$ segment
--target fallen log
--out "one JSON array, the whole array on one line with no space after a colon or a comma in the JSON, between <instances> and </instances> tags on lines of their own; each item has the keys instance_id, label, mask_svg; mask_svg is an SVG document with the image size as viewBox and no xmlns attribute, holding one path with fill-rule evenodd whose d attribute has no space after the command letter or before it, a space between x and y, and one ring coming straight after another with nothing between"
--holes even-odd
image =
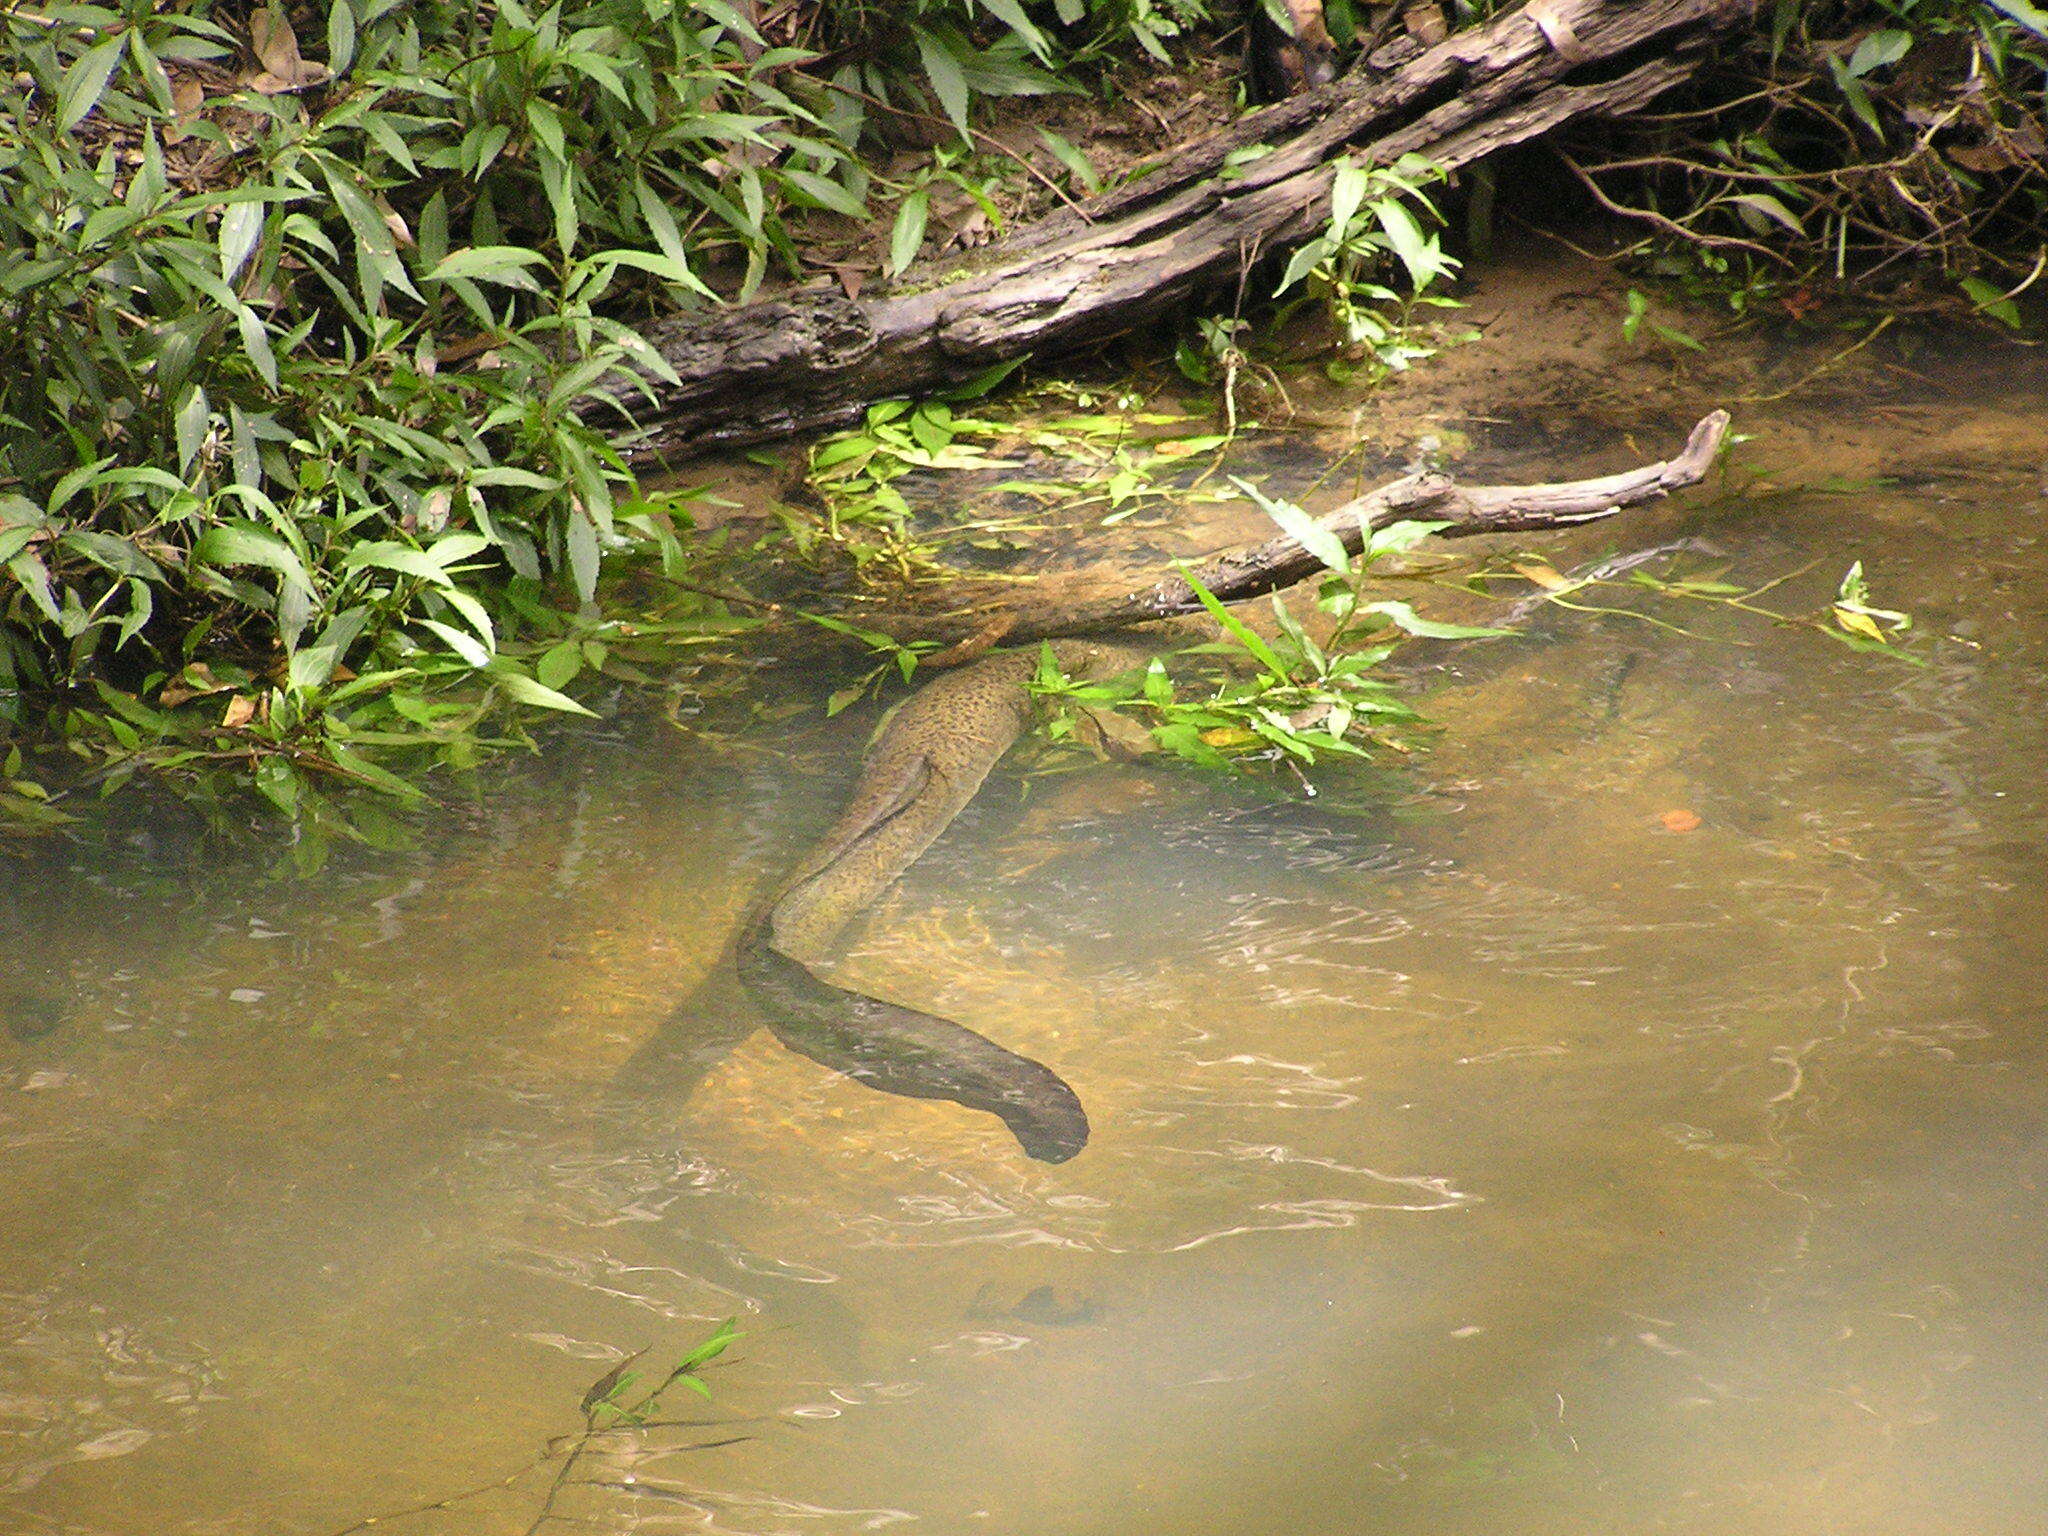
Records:
<instances>
[{"instance_id":1,"label":"fallen log","mask_svg":"<svg viewBox=\"0 0 2048 1536\"><path fill-rule=\"evenodd\" d=\"M1589 114L1626 114L1693 74L1716 37L1750 15L1753 0L1540 0L1426 49L1397 45L1351 76L1241 118L1236 124L1148 165L1118 190L1053 214L969 256L917 264L897 282L853 297L824 280L756 304L682 318L653 329L650 338L676 378L626 381L590 409L634 459L668 458L845 423L877 399L926 393L963 383L1006 361L1066 353L1122 334L1239 275L1253 259L1313 235L1327 218L1334 160L1345 154L1383 165L1415 152L1450 170Z\"/></svg>"}]
</instances>

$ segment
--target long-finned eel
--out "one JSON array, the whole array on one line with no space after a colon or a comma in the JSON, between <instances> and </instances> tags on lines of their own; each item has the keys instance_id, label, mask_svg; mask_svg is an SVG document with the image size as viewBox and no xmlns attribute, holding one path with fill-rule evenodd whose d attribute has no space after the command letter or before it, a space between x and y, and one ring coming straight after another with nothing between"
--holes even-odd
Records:
<instances>
[{"instance_id":1,"label":"long-finned eel","mask_svg":"<svg viewBox=\"0 0 2048 1536\"><path fill-rule=\"evenodd\" d=\"M788 1048L884 1092L954 1102L1001 1117L1031 1158L1064 1162L1085 1146L1090 1128L1080 1099L1056 1072L950 1020L828 984L809 970L840 932L930 846L968 803L1029 722L1031 703L1026 685L1038 665L1037 650L990 656L939 676L898 707L874 742L852 796L836 823L785 884L750 915L734 947L741 983L762 1007L772 1030ZM1070 676L1104 675L1143 664L1150 651L1113 642L1052 641L1055 657Z\"/></svg>"}]
</instances>

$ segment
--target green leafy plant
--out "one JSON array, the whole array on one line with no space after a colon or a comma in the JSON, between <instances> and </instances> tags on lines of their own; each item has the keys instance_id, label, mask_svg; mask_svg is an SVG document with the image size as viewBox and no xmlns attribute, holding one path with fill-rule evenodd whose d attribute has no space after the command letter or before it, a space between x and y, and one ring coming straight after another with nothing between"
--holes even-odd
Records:
<instances>
[{"instance_id":1,"label":"green leafy plant","mask_svg":"<svg viewBox=\"0 0 2048 1536\"><path fill-rule=\"evenodd\" d=\"M1636 342L1644 332L1670 346L1701 353L1705 350L1704 344L1695 337L1681 329L1656 319L1650 312L1650 300L1639 290L1631 287L1626 294L1626 311L1620 325L1623 340Z\"/></svg>"},{"instance_id":2,"label":"green leafy plant","mask_svg":"<svg viewBox=\"0 0 2048 1536\"><path fill-rule=\"evenodd\" d=\"M1276 634L1262 636L1211 593L1190 570L1182 574L1222 631L1223 639L1182 650L1182 656L1227 658L1227 665L1182 684L1158 659L1136 676L1083 682L1065 676L1049 648L1043 649L1032 689L1056 708L1048 733L1057 741L1075 737L1082 711L1114 711L1143 723L1154 746L1199 767L1228 769L1253 760L1308 768L1330 757L1364 759L1389 751L1407 754L1419 744L1420 717L1379 670L1404 638L1477 639L1512 633L1505 629L1447 624L1423 619L1404 601L1365 598L1367 584L1387 561L1407 552L1442 523L1401 522L1371 531L1357 557L1302 510L1238 480L1238 486L1327 568L1318 588L1316 604L1333 622L1325 638L1316 640L1276 596L1271 602Z\"/></svg>"},{"instance_id":3,"label":"green leafy plant","mask_svg":"<svg viewBox=\"0 0 2048 1536\"><path fill-rule=\"evenodd\" d=\"M656 1429L711 1427L721 1421L670 1418L661 1414L663 1395L680 1386L709 1400L711 1393L700 1372L743 1336L729 1318L701 1342L686 1351L649 1386L650 1373L635 1367L650 1353L652 1345L627 1356L590 1386L579 1403L580 1429L554 1438L507 1476L408 1507L381 1512L334 1532L332 1536L351 1536L416 1516L453 1510L486 1496L500 1495L549 1466L555 1469L538 1491L538 1505L526 1529L533 1532L561 1518L555 1513L565 1490L575 1485L574 1475L583 1458L607 1437L629 1436ZM743 1434L699 1442L688 1449L713 1450L752 1438Z\"/></svg>"},{"instance_id":4,"label":"green leafy plant","mask_svg":"<svg viewBox=\"0 0 2048 1536\"><path fill-rule=\"evenodd\" d=\"M1441 249L1440 216L1425 189L1445 176L1442 168L1412 153L1389 166L1363 165L1347 156L1337 160L1333 173L1330 217L1323 233L1296 250L1283 271L1275 296L1299 287L1326 306L1356 358L1365 360L1371 378L1402 370L1435 349L1414 335L1413 312L1419 307L1455 307L1457 302L1429 290L1456 272L1459 263ZM1402 287L1392 286L1389 274L1398 274Z\"/></svg>"},{"instance_id":5,"label":"green leafy plant","mask_svg":"<svg viewBox=\"0 0 2048 1536\"><path fill-rule=\"evenodd\" d=\"M1817 560L1752 585L1730 582L1721 567L1679 575L1660 575L1637 566L1610 574L1602 566L1575 577L1564 577L1539 558L1520 557L1511 564L1514 575L1537 586L1540 600L1571 611L1631 619L1697 639L1706 638L1656 615L1630 607L1587 601L1584 595L1597 589L1644 592L1679 602L1711 605L1811 631L1861 652L1878 654L1915 667L1930 663L1901 643L1914 626L1909 613L1874 606L1862 561L1856 561L1843 576L1831 601L1816 610L1789 613L1762 603L1759 599L1813 570ZM1738 639L1726 642L1740 645L1754 643Z\"/></svg>"},{"instance_id":6,"label":"green leafy plant","mask_svg":"<svg viewBox=\"0 0 2048 1536\"><path fill-rule=\"evenodd\" d=\"M621 1427L644 1427L658 1415L665 1394L679 1386L708 1400L712 1395L700 1369L718 1358L743 1336L730 1318L699 1343L687 1350L656 1380L633 1368L647 1353L645 1349L625 1359L591 1386L579 1405L594 1432Z\"/></svg>"},{"instance_id":7,"label":"green leafy plant","mask_svg":"<svg viewBox=\"0 0 2048 1536\"><path fill-rule=\"evenodd\" d=\"M915 197L944 182L977 193L987 182L963 146L941 145L921 168L879 187L862 150L891 113L937 111L965 136L979 100L1073 86L1060 71L1106 64L1125 40L1155 49L1201 8L1136 0L1058 0L1056 29L1008 0L916 0L908 7L790 7L756 16L716 0L497 0L471 7L337 0L305 6L126 1L0 12L9 70L0 85L0 513L0 726L18 739L0 787L0 825L49 826L71 788L116 786L145 769L214 800L213 781L242 780L301 825L367 836L387 822L342 805L358 788L415 801L430 768L464 768L524 736L533 712L587 713L572 691L596 672L627 682L656 645L713 641L744 626L695 568L717 554L694 531L687 498L642 496L611 443L630 428L631 379L666 371L638 327L662 311L752 295L772 271L800 272L815 236L896 197L898 267L922 244ZM602 573L642 568L668 578L659 608L599 591ZM896 511L883 464L848 517L888 525ZM904 422L929 436L943 406Z\"/></svg>"},{"instance_id":8,"label":"green leafy plant","mask_svg":"<svg viewBox=\"0 0 2048 1536\"><path fill-rule=\"evenodd\" d=\"M861 426L816 443L808 453L806 482L824 509L822 518L797 508L784 509L784 525L798 551L814 559L843 559L861 581L911 582L943 573L945 548L957 542L1000 546L1017 527L1014 519L979 515L923 526L896 483L914 472L948 472L986 477L1017 467L1019 455L1058 460L1068 471L1059 478L1011 476L987 483L991 493L1026 498L1043 513L1101 511L1102 524L1115 524L1163 503L1226 499L1231 494L1186 485L1176 471L1229 442L1228 434L1174 432L1189 421L1184 415L1147 409L1138 393L1097 391L1058 380L1043 381L1001 403L964 411L999 381L994 373L936 400L883 402L869 409Z\"/></svg>"},{"instance_id":9,"label":"green leafy plant","mask_svg":"<svg viewBox=\"0 0 2048 1536\"><path fill-rule=\"evenodd\" d=\"M1798 318L1818 306L1817 286L1855 278L1854 296L1894 305L1933 289L2009 327L2024 323L2016 300L2048 272L2040 231L2048 202L2040 148L2048 139L2048 9L2011 0L1772 0L1763 26L1657 113L1602 129L1600 142L1568 162L1603 206L1651 227L1633 255L1697 293L1718 293L1738 312L1779 301Z\"/></svg>"}]
</instances>

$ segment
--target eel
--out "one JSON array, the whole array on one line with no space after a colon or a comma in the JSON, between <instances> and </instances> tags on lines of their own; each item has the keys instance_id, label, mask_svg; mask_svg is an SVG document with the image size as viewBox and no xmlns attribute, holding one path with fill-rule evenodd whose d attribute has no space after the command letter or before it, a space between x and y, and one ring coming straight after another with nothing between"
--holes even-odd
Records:
<instances>
[{"instance_id":1,"label":"eel","mask_svg":"<svg viewBox=\"0 0 2048 1536\"><path fill-rule=\"evenodd\" d=\"M894 709L868 752L861 777L839 819L787 880L749 915L733 948L740 983L762 1009L771 1031L787 1048L878 1090L902 1096L950 1101L1000 1117L1029 1157L1056 1164L1077 1155L1089 1139L1088 1115L1071 1087L1052 1069L945 1018L829 984L810 970L836 937L943 833L1027 726L1032 708L1027 685L1039 662L1036 649L992 655L941 675ZM1144 664L1151 650L1114 642L1051 641L1055 657L1070 676L1108 675Z\"/></svg>"}]
</instances>

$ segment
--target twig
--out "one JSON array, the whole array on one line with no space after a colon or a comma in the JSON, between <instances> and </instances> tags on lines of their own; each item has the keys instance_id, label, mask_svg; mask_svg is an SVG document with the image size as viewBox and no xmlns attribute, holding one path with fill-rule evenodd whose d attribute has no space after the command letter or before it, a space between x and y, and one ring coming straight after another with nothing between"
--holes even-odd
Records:
<instances>
[{"instance_id":1,"label":"twig","mask_svg":"<svg viewBox=\"0 0 2048 1536\"><path fill-rule=\"evenodd\" d=\"M778 614L786 611L784 605L684 580L665 573L657 573L661 581L677 588L733 605L758 609L765 612Z\"/></svg>"},{"instance_id":2,"label":"twig","mask_svg":"<svg viewBox=\"0 0 2048 1536\"><path fill-rule=\"evenodd\" d=\"M536 1456L504 1478L437 1499L378 1515L369 1516L349 1526L333 1532L329 1536L355 1536L361 1532L420 1514L447 1510L458 1504L489 1493L506 1489L558 1454L551 1449Z\"/></svg>"},{"instance_id":3,"label":"twig","mask_svg":"<svg viewBox=\"0 0 2048 1536\"><path fill-rule=\"evenodd\" d=\"M1762 244L1737 237L1709 235L1693 229L1659 212L1618 203L1605 192L1585 169L1569 156L1560 152L1558 157L1586 187L1603 208L1619 216L1649 223L1676 237L1692 243L1712 247L1735 247L1756 253L1789 270L1795 265L1780 253Z\"/></svg>"},{"instance_id":4,"label":"twig","mask_svg":"<svg viewBox=\"0 0 2048 1536\"><path fill-rule=\"evenodd\" d=\"M1861 338L1848 347L1826 359L1785 389L1769 394L1738 397L1738 403L1771 403L1785 399L1866 347L1893 324L1898 316L1888 313Z\"/></svg>"}]
</instances>

